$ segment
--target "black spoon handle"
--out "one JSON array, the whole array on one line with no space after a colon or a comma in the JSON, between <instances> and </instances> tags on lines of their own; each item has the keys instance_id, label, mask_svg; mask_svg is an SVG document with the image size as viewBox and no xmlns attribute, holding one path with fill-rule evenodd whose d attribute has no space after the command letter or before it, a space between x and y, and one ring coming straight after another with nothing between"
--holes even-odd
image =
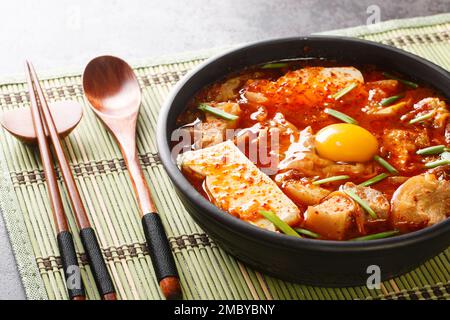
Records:
<instances>
[{"instance_id":1,"label":"black spoon handle","mask_svg":"<svg viewBox=\"0 0 450 320\"><path fill-rule=\"evenodd\" d=\"M149 252L158 282L167 277L178 277L178 274L174 259L171 251L169 242L164 230L164 228L159 215L155 213L147 213L142 218L142 223Z\"/></svg>"}]
</instances>

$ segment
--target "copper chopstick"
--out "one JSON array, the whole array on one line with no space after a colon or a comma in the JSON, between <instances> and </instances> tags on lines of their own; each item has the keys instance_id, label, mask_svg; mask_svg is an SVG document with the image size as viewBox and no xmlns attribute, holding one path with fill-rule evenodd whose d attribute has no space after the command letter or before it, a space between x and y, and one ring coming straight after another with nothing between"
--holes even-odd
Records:
<instances>
[{"instance_id":1,"label":"copper chopstick","mask_svg":"<svg viewBox=\"0 0 450 320\"><path fill-rule=\"evenodd\" d=\"M49 198L57 233L57 240L63 266L69 298L72 300L85 300L85 292L78 265L77 257L75 249L72 235L69 229L53 165L51 154L46 135L47 130L43 124L31 78L29 72L27 72L27 83L29 88L30 102L30 107L34 126L39 148L42 163L46 180Z\"/></svg>"},{"instance_id":2,"label":"copper chopstick","mask_svg":"<svg viewBox=\"0 0 450 320\"><path fill-rule=\"evenodd\" d=\"M90 223L71 170L66 157L52 116L36 74L33 65L27 61L27 76L31 78L32 88L36 91L40 103L36 103L36 108L40 113L49 135L57 161L61 171L65 185L67 189L70 201L80 232L80 236L99 292L103 300L116 300L115 289L110 275L105 263L95 232ZM35 96L33 100L37 100Z\"/></svg>"}]
</instances>

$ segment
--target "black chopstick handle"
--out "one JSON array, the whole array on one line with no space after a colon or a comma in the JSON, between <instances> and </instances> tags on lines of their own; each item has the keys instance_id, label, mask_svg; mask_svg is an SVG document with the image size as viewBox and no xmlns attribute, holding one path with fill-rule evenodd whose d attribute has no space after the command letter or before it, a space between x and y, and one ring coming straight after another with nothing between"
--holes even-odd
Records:
<instances>
[{"instance_id":1,"label":"black chopstick handle","mask_svg":"<svg viewBox=\"0 0 450 320\"><path fill-rule=\"evenodd\" d=\"M115 293L114 285L108 270L101 251L94 229L91 227L80 229L80 235L83 246L88 259L91 270L93 274L96 285L99 292L102 297L109 294Z\"/></svg>"},{"instance_id":2,"label":"black chopstick handle","mask_svg":"<svg viewBox=\"0 0 450 320\"><path fill-rule=\"evenodd\" d=\"M165 233L164 228L159 215L155 213L147 213L142 218L142 224L149 252L158 282L167 277L179 277L168 239Z\"/></svg>"},{"instance_id":3,"label":"black chopstick handle","mask_svg":"<svg viewBox=\"0 0 450 320\"><path fill-rule=\"evenodd\" d=\"M77 297L85 297L85 292L77 257L72 235L69 231L63 231L57 234L57 240L61 258L64 273L69 297L71 300Z\"/></svg>"}]
</instances>

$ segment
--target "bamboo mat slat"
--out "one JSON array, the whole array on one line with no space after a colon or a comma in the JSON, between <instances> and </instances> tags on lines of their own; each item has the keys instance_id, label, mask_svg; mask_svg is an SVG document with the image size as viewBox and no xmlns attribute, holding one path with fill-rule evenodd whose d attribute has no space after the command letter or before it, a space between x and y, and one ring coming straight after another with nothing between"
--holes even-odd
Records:
<instances>
[{"instance_id":1,"label":"bamboo mat slat","mask_svg":"<svg viewBox=\"0 0 450 320\"><path fill-rule=\"evenodd\" d=\"M370 290L366 287L334 288L315 287L285 282L253 270L233 258L222 250L197 226L184 209L160 163L155 143L155 130L159 108L172 87L185 73L204 59L200 53L196 58L182 59L156 65L151 64L135 68L143 93L143 100L138 125L137 141L140 157L147 180L158 182L152 184L152 191L163 220L181 277L181 282L186 299L417 299L450 299L450 270L448 249L416 269L395 279L385 281L379 290ZM49 101L69 99L78 101L85 106L84 118L76 129L64 141L64 146L85 205L95 228L120 299L162 299L155 279L141 229L138 210L123 159L116 144L88 107L83 98L80 75L61 75L42 81ZM31 299L67 299L64 281L43 173L37 150L21 143L2 129L0 135L0 207L5 220L27 297ZM417 54L450 70L450 14L438 16L383 23L379 25L334 31L333 34L350 35L391 45ZM2 111L28 106L27 88L23 82L0 84L0 107ZM89 299L98 299L92 275L83 252L73 216L69 213L69 223L75 237L75 242ZM65 192L63 198L66 210L71 213ZM61 190L65 190L60 179Z\"/></svg>"}]
</instances>

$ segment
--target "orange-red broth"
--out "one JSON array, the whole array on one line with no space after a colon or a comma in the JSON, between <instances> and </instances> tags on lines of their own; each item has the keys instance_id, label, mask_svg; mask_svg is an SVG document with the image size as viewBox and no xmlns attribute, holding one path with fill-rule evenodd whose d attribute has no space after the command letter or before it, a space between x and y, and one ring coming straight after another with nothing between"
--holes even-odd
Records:
<instances>
[{"instance_id":1,"label":"orange-red broth","mask_svg":"<svg viewBox=\"0 0 450 320\"><path fill-rule=\"evenodd\" d=\"M406 121L400 121L400 117L414 109L414 104L425 98L432 97L437 97L444 100L443 96L431 87L421 84L415 89L401 83L394 89L385 91L386 95L369 97L370 83L387 79L383 73L388 72L392 74L391 70L384 70L372 65L355 66L363 75L365 84L358 86L341 99L337 101L331 97L336 92L326 92L324 105L308 105L295 100L296 95L302 92L291 92L293 99L287 104L284 99L279 99L276 91L264 91L264 95L269 99L263 104L267 111L267 120L277 113L281 112L287 120L301 130L310 125L315 133L328 125L343 122L324 112L325 108L335 109L357 120L359 125L372 133L377 139L379 143L379 155L390 162L395 161L395 153L400 151L385 148L383 141L384 130L395 129L403 129L412 133L425 130L429 138L430 146L447 144L445 129L437 129L411 125ZM276 80L290 71L313 66L330 67L345 66L332 61L309 59L288 62L286 67L271 69L264 69L259 66L250 67L239 72L233 73L218 81L203 88L192 98L184 112L178 118L176 123L180 126L191 123L197 119L204 119L204 113L198 110L198 104L212 102L220 89L221 84L231 78L238 76L243 76L247 79L238 90L241 94L235 102L239 103L242 113L239 119L238 129L250 128L258 122L251 115L257 111L258 105L253 104L242 98L242 94L249 89L257 92L263 88L267 89L267 82ZM383 98L389 97L404 93L404 97L394 103L407 101L407 108L400 114L387 117L381 117L365 113L369 104L379 103ZM423 166L426 162L435 160L436 156L421 156L409 151L408 162L400 165L393 163L399 171L399 175L403 177L409 177L422 173L428 170ZM371 186L380 191L390 200L394 192L404 180L385 179ZM350 181L359 184L387 170L372 160L375 170L368 176L352 176ZM193 186L208 199L207 195L203 187L202 182L187 176ZM337 190L341 184L347 181L335 181L321 186L330 190ZM283 137L280 141L280 152L286 151L291 143L291 139ZM393 73L400 78L407 79L404 75ZM379 232L387 230L390 226L384 226ZM297 203L302 211L306 208Z\"/></svg>"}]
</instances>

